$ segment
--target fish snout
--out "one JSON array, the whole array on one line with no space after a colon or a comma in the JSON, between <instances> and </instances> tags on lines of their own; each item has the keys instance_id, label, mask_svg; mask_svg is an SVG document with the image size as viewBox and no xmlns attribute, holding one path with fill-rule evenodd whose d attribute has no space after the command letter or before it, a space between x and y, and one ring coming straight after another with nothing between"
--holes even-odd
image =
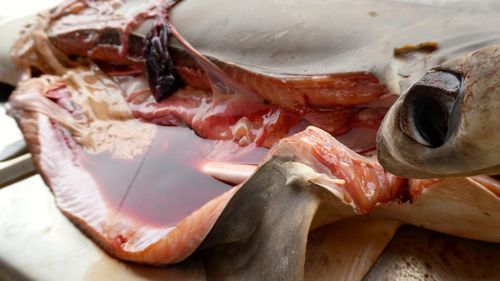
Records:
<instances>
[{"instance_id":1,"label":"fish snout","mask_svg":"<svg viewBox=\"0 0 500 281\"><path fill-rule=\"evenodd\" d=\"M381 164L390 172L401 176L419 178L474 175L479 174L500 174L500 45L495 45L477 51L444 64L428 72L402 95L389 111L383 121L378 133L377 142L378 157Z\"/></svg>"}]
</instances>

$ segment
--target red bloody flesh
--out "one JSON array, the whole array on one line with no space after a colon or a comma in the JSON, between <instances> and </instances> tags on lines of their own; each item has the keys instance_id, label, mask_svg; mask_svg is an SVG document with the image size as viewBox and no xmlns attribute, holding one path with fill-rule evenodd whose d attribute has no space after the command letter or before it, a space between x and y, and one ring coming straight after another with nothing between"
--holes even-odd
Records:
<instances>
[{"instance_id":1,"label":"red bloody flesh","mask_svg":"<svg viewBox=\"0 0 500 281\"><path fill-rule=\"evenodd\" d=\"M299 75L290 75L274 73L260 73L220 61L214 60L216 65L235 80L251 89L267 102L289 110L303 112L312 108L329 109L341 106L351 106L369 103L388 92L385 85L380 84L377 78L371 73L360 72L303 76ZM177 50L174 54L178 73L187 84L200 89L210 89L210 83L205 72L196 65L189 56Z\"/></svg>"},{"instance_id":2,"label":"red bloody flesh","mask_svg":"<svg viewBox=\"0 0 500 281\"><path fill-rule=\"evenodd\" d=\"M207 139L224 140L232 140L244 146L249 142L242 142L242 136L247 135L250 142L259 146L270 147L283 137L297 131L297 127L305 128L306 125L313 125L323 129L340 139L345 145L358 152L369 151L375 149L375 136L379 125L389 107L395 99L392 95L384 96L370 103L355 106L324 110L310 110L306 112L300 112L287 110L239 95L220 95L215 97L208 89L203 90L185 87L159 103L154 100L145 84L145 79L141 76L133 78L122 76L116 76L115 81L125 90L129 105L135 117L151 123L174 126L183 125L189 126L200 136Z\"/></svg>"}]
</instances>

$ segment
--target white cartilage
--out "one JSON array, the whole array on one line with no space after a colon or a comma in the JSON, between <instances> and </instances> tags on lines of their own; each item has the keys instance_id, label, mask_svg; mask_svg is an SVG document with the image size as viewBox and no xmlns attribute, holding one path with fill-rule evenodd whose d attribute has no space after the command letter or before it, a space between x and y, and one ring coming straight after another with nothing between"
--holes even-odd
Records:
<instances>
[{"instance_id":1,"label":"white cartilage","mask_svg":"<svg viewBox=\"0 0 500 281\"><path fill-rule=\"evenodd\" d=\"M224 182L236 185L241 183L250 177L253 172L257 169L257 165L245 164L234 163L224 162L209 162L202 166L202 172L214 178Z\"/></svg>"},{"instance_id":2,"label":"white cartilage","mask_svg":"<svg viewBox=\"0 0 500 281\"><path fill-rule=\"evenodd\" d=\"M318 174L317 176L308 179L308 182L324 188L332 193L337 197L340 198L344 198L344 192L337 186L344 185L345 185L345 180L341 179L333 178L325 174Z\"/></svg>"}]
</instances>

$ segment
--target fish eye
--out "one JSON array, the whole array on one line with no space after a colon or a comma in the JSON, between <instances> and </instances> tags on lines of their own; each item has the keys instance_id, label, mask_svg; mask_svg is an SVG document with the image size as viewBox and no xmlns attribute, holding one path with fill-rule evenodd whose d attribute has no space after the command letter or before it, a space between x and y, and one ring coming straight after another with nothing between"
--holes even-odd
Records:
<instances>
[{"instance_id":1,"label":"fish eye","mask_svg":"<svg viewBox=\"0 0 500 281\"><path fill-rule=\"evenodd\" d=\"M452 116L452 112L462 87L462 77L458 74L439 70L435 70L429 72L419 81L410 88L405 96L399 118L399 124L402 131L407 135L419 143L432 148L442 147L450 133L450 128L452 128L458 120Z\"/></svg>"}]
</instances>

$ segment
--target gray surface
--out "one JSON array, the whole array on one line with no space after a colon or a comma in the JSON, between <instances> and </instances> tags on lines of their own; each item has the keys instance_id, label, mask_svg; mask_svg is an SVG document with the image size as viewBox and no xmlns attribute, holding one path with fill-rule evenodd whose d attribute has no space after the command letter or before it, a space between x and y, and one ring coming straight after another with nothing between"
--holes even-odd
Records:
<instances>
[{"instance_id":1,"label":"gray surface","mask_svg":"<svg viewBox=\"0 0 500 281\"><path fill-rule=\"evenodd\" d=\"M34 168L29 154L24 154L7 161L0 162L0 188L34 173ZM0 139L0 151L3 151L3 149L13 143L23 140L23 137L14 120L6 115L4 104L0 104L0 127L2 131Z\"/></svg>"},{"instance_id":2,"label":"gray surface","mask_svg":"<svg viewBox=\"0 0 500 281\"><path fill-rule=\"evenodd\" d=\"M364 280L368 281L389 280L433 280L438 281L451 280L462 281L485 280L500 280L500 244L486 243L455 237L408 226L401 228L391 243L368 274Z\"/></svg>"},{"instance_id":3,"label":"gray surface","mask_svg":"<svg viewBox=\"0 0 500 281\"><path fill-rule=\"evenodd\" d=\"M10 117L6 115L5 103L0 103L0 128L2 129L0 139L0 151L6 146L14 142L23 138L21 133L17 126L16 122Z\"/></svg>"}]
</instances>

